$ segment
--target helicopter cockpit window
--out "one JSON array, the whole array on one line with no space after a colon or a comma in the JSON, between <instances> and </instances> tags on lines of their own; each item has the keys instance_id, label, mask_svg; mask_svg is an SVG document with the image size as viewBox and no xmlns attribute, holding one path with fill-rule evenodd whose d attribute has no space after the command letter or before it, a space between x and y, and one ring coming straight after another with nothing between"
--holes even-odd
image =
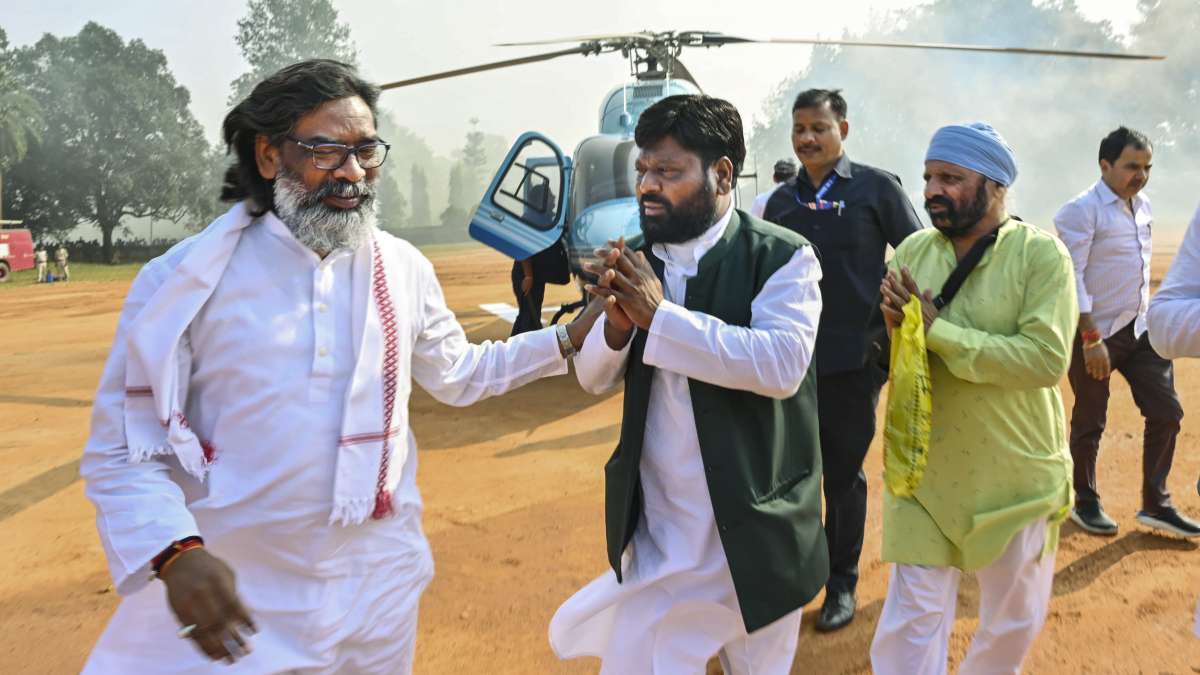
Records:
<instances>
[{"instance_id":1,"label":"helicopter cockpit window","mask_svg":"<svg viewBox=\"0 0 1200 675\"><path fill-rule=\"evenodd\" d=\"M637 150L634 140L607 136L596 136L583 141L578 147L575 154L575 173L573 181L572 209L574 213L579 213L593 205L615 199L636 197L636 172L635 165Z\"/></svg>"},{"instance_id":2,"label":"helicopter cockpit window","mask_svg":"<svg viewBox=\"0 0 1200 675\"><path fill-rule=\"evenodd\" d=\"M531 227L541 230L553 229L558 217L562 179L558 156L552 148L537 140L530 140L521 149L501 180L493 198L494 204Z\"/></svg>"}]
</instances>

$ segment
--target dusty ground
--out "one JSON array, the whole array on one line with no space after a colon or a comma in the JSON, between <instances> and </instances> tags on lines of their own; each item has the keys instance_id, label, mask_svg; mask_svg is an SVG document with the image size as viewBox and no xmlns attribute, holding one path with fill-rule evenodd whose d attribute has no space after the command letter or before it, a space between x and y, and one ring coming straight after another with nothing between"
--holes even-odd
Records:
<instances>
[{"instance_id":1,"label":"dusty ground","mask_svg":"<svg viewBox=\"0 0 1200 675\"><path fill-rule=\"evenodd\" d=\"M594 673L596 661L557 662L544 637L549 618L562 600L604 569L601 470L618 434L620 394L601 399L580 393L571 377L541 381L507 397L464 409L446 408L419 393L414 396L412 416L422 451L419 482L426 499L426 528L435 553L437 576L422 602L417 673ZM0 594L0 673L76 673L116 604L77 471L77 458L86 436L90 402L128 282L78 282L0 291ZM1118 538L1097 539L1065 526L1049 621L1026 665L1028 673L1200 673L1197 642L1191 635L1192 613L1200 587L1200 557L1194 544L1150 535L1137 525L1141 423L1124 383L1117 379L1099 469L1106 506L1123 528ZM879 560L880 455L876 446L868 461L872 498L860 594L861 615L851 627L833 635L815 634L811 625L819 597L806 616L794 673L868 673L867 651L886 588L886 568ZM474 341L505 337L509 327L476 308L483 302L509 301L508 264L496 254L472 247L433 254L448 298ZM1171 484L1181 508L1200 517L1200 499L1193 488L1200 469L1200 363L1182 362L1176 376L1186 409L1198 412L1185 421ZM978 590L965 582L951 652L958 662L977 623ZM1157 255L1156 276L1160 276L1171 255ZM546 304L571 297L559 288Z\"/></svg>"}]
</instances>

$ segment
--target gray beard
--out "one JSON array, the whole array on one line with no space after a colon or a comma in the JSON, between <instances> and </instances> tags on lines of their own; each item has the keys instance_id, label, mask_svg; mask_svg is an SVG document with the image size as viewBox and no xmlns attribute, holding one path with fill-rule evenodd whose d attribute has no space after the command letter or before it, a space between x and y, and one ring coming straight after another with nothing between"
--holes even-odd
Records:
<instances>
[{"instance_id":1,"label":"gray beard","mask_svg":"<svg viewBox=\"0 0 1200 675\"><path fill-rule=\"evenodd\" d=\"M309 191L299 179L285 171L277 179L274 185L275 213L301 244L322 255L340 248L354 249L369 240L377 225L376 205L372 187L363 182L362 189L369 196L357 209L333 209L320 202L319 191Z\"/></svg>"}]
</instances>

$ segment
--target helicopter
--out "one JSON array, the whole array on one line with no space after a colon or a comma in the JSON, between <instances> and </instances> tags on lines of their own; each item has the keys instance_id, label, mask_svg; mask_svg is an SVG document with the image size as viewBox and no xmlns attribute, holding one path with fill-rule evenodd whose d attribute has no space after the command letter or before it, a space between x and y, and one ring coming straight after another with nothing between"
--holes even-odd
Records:
<instances>
[{"instance_id":1,"label":"helicopter","mask_svg":"<svg viewBox=\"0 0 1200 675\"><path fill-rule=\"evenodd\" d=\"M552 317L551 324L588 302L583 286L591 277L584 264L596 260L593 251L622 236L632 247L640 245L642 234L636 188L636 146L633 136L640 114L654 103L669 96L704 93L679 57L684 48L714 48L739 44L791 44L912 49L1132 60L1164 60L1165 56L1107 52L954 44L795 38L755 39L708 31L647 31L497 44L501 47L522 47L577 43L569 48L430 74L380 85L385 90L569 56L590 56L618 53L629 62L630 80L611 89L600 102L598 133L579 142L571 156L564 153L551 139L533 130L517 137L471 216L468 231L472 238L518 261L555 246L563 246L569 270L578 283L582 300L563 304Z\"/></svg>"}]
</instances>

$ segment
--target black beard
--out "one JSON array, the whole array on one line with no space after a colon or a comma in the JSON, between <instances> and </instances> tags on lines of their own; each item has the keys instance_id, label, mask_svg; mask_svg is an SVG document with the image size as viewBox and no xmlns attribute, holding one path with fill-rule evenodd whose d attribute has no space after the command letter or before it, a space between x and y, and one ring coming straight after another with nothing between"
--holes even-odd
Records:
<instances>
[{"instance_id":1,"label":"black beard","mask_svg":"<svg viewBox=\"0 0 1200 675\"><path fill-rule=\"evenodd\" d=\"M955 239L963 237L971 231L983 218L987 214L988 203L986 189L986 180L981 179L973 199L964 205L960 213L953 202L944 196L936 196L926 200L925 209L930 216L932 225L948 238ZM930 210L934 205L943 207L944 211L938 215L934 215Z\"/></svg>"},{"instance_id":2,"label":"black beard","mask_svg":"<svg viewBox=\"0 0 1200 675\"><path fill-rule=\"evenodd\" d=\"M646 244L674 244L681 243L697 238L713 225L716 217L716 194L706 179L695 197L677 206L673 205L664 199L649 194L638 201L641 226ZM662 216L647 216L643 205L648 202L661 205L664 211Z\"/></svg>"}]
</instances>

